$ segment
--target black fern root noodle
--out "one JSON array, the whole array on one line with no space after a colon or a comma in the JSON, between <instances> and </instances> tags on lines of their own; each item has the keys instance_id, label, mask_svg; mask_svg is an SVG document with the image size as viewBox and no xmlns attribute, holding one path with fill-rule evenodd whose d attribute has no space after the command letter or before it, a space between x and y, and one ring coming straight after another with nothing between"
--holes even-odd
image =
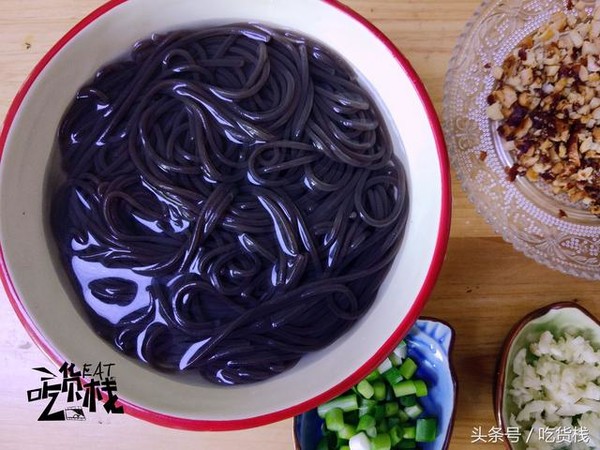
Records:
<instances>
[{"instance_id":1,"label":"black fern root noodle","mask_svg":"<svg viewBox=\"0 0 600 450\"><path fill-rule=\"evenodd\" d=\"M390 137L372 99L347 64L326 47L291 32L244 24L158 34L135 45L129 56L101 68L89 84L80 89L61 122L58 138L66 180L58 189L52 201L52 224L63 262L97 332L124 353L165 371L194 371L214 383L237 384L264 380L293 366L304 354L323 348L344 333L370 307L398 249L407 218L408 198L404 169L393 152Z\"/></svg>"}]
</instances>

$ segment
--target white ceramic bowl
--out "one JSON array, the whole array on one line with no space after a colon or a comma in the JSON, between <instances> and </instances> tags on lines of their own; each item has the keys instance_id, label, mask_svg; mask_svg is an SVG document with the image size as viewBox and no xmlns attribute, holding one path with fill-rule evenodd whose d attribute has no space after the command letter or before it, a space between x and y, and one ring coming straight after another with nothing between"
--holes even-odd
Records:
<instances>
[{"instance_id":1,"label":"white ceramic bowl","mask_svg":"<svg viewBox=\"0 0 600 450\"><path fill-rule=\"evenodd\" d=\"M379 31L348 8L333 1L257 0L113 0L89 15L64 36L38 64L11 105L0 138L0 229L2 282L19 317L38 345L58 364L66 360L79 365L101 361L113 363L118 393L127 413L167 426L201 430L226 430L261 425L301 413L344 391L363 377L393 348L415 322L434 284L445 253L450 221L449 168L442 134L434 110L421 83L407 61ZM179 28L246 21L255 21L292 29L327 44L350 62L370 84L385 113L400 156L409 174L410 214L404 240L393 267L372 308L348 333L325 349L304 358L293 369L262 383L232 387L222 387L158 373L124 356L98 337L89 327L69 285L60 274L48 230L47 194L45 186L59 120L79 87L102 65L123 54L138 40L153 33Z\"/></svg>"},{"instance_id":2,"label":"white ceramic bowl","mask_svg":"<svg viewBox=\"0 0 600 450\"><path fill-rule=\"evenodd\" d=\"M583 337L597 350L600 346L600 322L591 313L578 303L572 302L560 302L545 306L528 314L515 324L506 337L498 363L494 396L495 413L499 425L504 435L511 426L511 415L517 416L522 409L517 406L511 393L513 381L517 376L514 369L514 363L517 353L524 348L530 348L531 344L540 340L540 336L546 331L550 331L555 339L562 337L566 334ZM523 427L519 430L519 440L504 440L505 448L511 450L524 450L535 446L534 442L543 442L539 434L532 437L529 430ZM590 448L596 448L593 441L589 441ZM535 392L537 388L533 387L530 391ZM541 394L543 389L540 385L539 391ZM587 445L577 448L588 448ZM599 430L588 430L594 432Z\"/></svg>"}]
</instances>

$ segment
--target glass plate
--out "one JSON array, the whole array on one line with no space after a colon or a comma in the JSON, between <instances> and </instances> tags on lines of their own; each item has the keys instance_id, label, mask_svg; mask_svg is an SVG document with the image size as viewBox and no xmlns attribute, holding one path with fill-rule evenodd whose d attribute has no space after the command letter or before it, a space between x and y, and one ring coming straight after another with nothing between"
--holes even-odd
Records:
<instances>
[{"instance_id":1,"label":"glass plate","mask_svg":"<svg viewBox=\"0 0 600 450\"><path fill-rule=\"evenodd\" d=\"M589 279L600 279L600 219L585 210L582 206L569 202L566 197L554 195L544 182L533 183L520 176L513 183L507 179L506 168L513 164L513 158L503 146L492 122L486 117L487 97L491 92L495 80L491 76L490 67L501 64L514 47L525 37L547 22L552 14L560 10L569 13L566 0L485 0L468 23L455 48L446 78L444 99L443 126L452 164L470 200L493 228L518 250L542 264L568 274ZM587 0L590 10L595 0Z\"/></svg>"}]
</instances>

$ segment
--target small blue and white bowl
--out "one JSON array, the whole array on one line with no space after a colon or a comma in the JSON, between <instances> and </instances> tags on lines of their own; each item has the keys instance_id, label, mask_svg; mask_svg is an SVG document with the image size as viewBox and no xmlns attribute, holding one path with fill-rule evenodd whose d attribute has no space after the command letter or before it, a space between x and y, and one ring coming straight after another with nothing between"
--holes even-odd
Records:
<instances>
[{"instance_id":1,"label":"small blue and white bowl","mask_svg":"<svg viewBox=\"0 0 600 450\"><path fill-rule=\"evenodd\" d=\"M416 376L426 382L429 388L428 395L420 400L426 412L438 418L438 435L435 441L421 444L420 448L424 450L442 450L448 447L452 431L457 397L457 383L451 362L451 354L454 338L454 331L449 325L441 321L433 319L419 319L411 329L405 338L408 348L408 355L416 361L418 365ZM294 438L296 450L315 450L322 435L323 420L318 416L316 408L294 418Z\"/></svg>"}]
</instances>

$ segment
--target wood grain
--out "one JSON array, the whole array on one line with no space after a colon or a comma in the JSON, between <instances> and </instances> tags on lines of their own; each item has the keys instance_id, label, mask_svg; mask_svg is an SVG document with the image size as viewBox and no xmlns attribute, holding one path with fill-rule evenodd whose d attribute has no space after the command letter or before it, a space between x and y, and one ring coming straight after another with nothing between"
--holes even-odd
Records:
<instances>
[{"instance_id":1,"label":"wood grain","mask_svg":"<svg viewBox=\"0 0 600 450\"><path fill-rule=\"evenodd\" d=\"M451 449L462 449L474 447L501 448L499 444L472 444L472 429L478 427L488 431L495 424L492 406L492 392L498 355L504 338L514 323L531 310L555 301L575 299L595 314L600 315L600 304L596 301L598 284L566 276L539 265L517 252L494 233L490 226L476 213L453 174L453 219L447 256L438 283L423 314L443 319L455 327L456 337L453 359L459 382L459 399ZM291 420L247 431L220 433L197 433L161 428L130 417L99 415L97 420L80 423L38 423L39 405L26 401L26 391L39 386L39 377L30 369L49 363L21 327L2 291L0 297L0 351L2 367L0 374L0 448L56 448L76 445L88 448L150 448L243 450L279 450L292 448ZM344 0L346 4L370 20L386 34L408 58L421 77L437 110L441 116L445 72L455 43L466 22L478 5L478 0ZM0 117L4 117L12 99L26 76L43 54L76 22L101 4L100 0L0 0Z\"/></svg>"}]
</instances>

